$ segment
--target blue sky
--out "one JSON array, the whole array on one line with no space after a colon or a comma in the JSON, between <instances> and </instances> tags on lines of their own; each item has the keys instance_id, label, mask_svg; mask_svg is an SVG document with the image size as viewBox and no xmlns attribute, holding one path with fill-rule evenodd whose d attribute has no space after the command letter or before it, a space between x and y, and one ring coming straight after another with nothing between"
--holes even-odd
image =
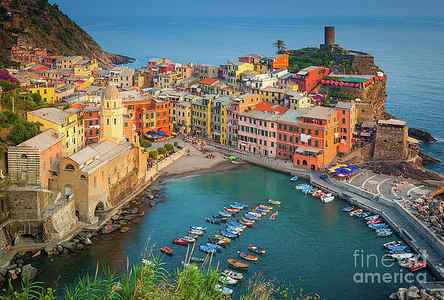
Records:
<instances>
[{"instance_id":1,"label":"blue sky","mask_svg":"<svg viewBox=\"0 0 444 300\"><path fill-rule=\"evenodd\" d=\"M444 16L444 0L314 0L290 0L173 0L49 0L53 3L57 3L64 12L72 17L81 16L201 16L231 16L236 17L253 16L286 17L302 16L306 17L313 16L438 16Z\"/></svg>"}]
</instances>

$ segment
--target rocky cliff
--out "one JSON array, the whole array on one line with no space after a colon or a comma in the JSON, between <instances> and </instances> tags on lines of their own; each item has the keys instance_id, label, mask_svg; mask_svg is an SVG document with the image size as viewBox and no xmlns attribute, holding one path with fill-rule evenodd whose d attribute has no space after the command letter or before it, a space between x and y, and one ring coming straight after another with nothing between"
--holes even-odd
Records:
<instances>
[{"instance_id":1,"label":"rocky cliff","mask_svg":"<svg viewBox=\"0 0 444 300\"><path fill-rule=\"evenodd\" d=\"M0 64L6 65L11 63L10 56L10 50L19 40L30 46L50 49L56 55L80 55L95 58L103 65L109 65L112 63L126 63L130 61L130 58L123 56L108 53L102 49L95 40L60 10L56 4L49 4L47 0L2 0L0 3Z\"/></svg>"}]
</instances>

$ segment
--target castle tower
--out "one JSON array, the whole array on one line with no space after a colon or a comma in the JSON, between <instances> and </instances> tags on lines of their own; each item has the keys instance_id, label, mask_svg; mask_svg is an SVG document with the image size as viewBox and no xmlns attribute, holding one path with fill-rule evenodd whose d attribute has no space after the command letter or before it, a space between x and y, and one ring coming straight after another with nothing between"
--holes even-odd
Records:
<instances>
[{"instance_id":1,"label":"castle tower","mask_svg":"<svg viewBox=\"0 0 444 300\"><path fill-rule=\"evenodd\" d=\"M324 44L329 47L331 47L335 45L335 27L333 26L325 26L324 31Z\"/></svg>"},{"instance_id":2,"label":"castle tower","mask_svg":"<svg viewBox=\"0 0 444 300\"><path fill-rule=\"evenodd\" d=\"M125 140L124 136L123 125L123 108L122 101L120 98L118 88L112 85L108 85L106 89L102 98L101 109L101 140L107 140L119 143Z\"/></svg>"}]
</instances>

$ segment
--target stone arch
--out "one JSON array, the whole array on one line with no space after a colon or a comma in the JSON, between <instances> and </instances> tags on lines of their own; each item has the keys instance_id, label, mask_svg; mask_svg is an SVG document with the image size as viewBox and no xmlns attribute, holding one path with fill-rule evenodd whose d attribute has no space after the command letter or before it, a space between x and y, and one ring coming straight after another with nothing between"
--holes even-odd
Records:
<instances>
[{"instance_id":1,"label":"stone arch","mask_svg":"<svg viewBox=\"0 0 444 300\"><path fill-rule=\"evenodd\" d=\"M303 166L307 166L307 161L305 160L303 160L302 163Z\"/></svg>"}]
</instances>

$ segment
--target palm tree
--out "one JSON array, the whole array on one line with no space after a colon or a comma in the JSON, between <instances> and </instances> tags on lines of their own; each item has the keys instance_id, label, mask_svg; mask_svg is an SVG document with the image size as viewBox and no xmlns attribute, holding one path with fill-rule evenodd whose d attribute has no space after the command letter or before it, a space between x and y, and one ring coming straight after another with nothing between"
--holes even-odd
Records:
<instances>
[{"instance_id":1,"label":"palm tree","mask_svg":"<svg viewBox=\"0 0 444 300\"><path fill-rule=\"evenodd\" d=\"M279 53L283 51L284 49L285 51L286 46L284 41L282 40L278 40L272 45L277 48L277 52Z\"/></svg>"}]
</instances>

